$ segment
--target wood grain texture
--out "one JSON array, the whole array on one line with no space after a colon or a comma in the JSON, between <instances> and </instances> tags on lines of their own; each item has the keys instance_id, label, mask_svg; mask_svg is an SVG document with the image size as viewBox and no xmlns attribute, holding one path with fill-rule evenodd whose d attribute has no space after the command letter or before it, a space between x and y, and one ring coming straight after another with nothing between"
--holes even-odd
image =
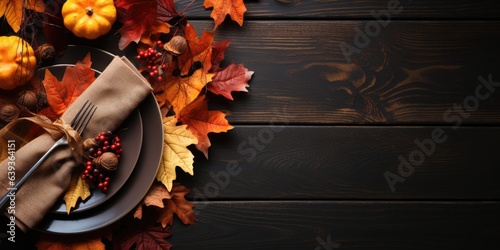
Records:
<instances>
[{"instance_id":1,"label":"wood grain texture","mask_svg":"<svg viewBox=\"0 0 500 250\"><path fill-rule=\"evenodd\" d=\"M478 1L468 0L446 1L421 1L401 0L397 1L381 0L365 0L361 1L341 0L273 0L263 1L252 0L244 2L248 10L245 14L245 20L264 19L278 19L282 18L291 19L354 19L373 18L371 12L387 11L389 2L398 3L403 8L401 12L396 15L392 15L392 19L498 19L500 12L500 3L493 1L484 0ZM211 11L203 9L203 1L195 1L195 3L187 9L186 14L190 19L201 18L208 18ZM177 1L177 9L183 9L190 1Z\"/></svg>"},{"instance_id":2,"label":"wood grain texture","mask_svg":"<svg viewBox=\"0 0 500 250\"><path fill-rule=\"evenodd\" d=\"M499 249L500 245L497 239L500 234L500 202L369 202L342 201L334 202L313 201L281 202L267 202L249 201L247 202L214 202L196 205L203 206L194 225L184 226L180 221L176 220L172 229L173 235L168 239L176 250L187 249L399 249L411 250L448 249ZM320 241L326 242L329 238L332 248L321 248Z\"/></svg>"},{"instance_id":3,"label":"wood grain texture","mask_svg":"<svg viewBox=\"0 0 500 250\"><path fill-rule=\"evenodd\" d=\"M357 34L371 24L366 21L248 21L243 28L231 27L221 27L216 32L216 40L231 39L231 44L226 54L227 62L242 63L255 73L250 83L250 94L236 94L236 102L229 102L213 96L213 108L229 110L232 114L229 118L233 124L261 123L274 117L272 109L287 106L289 111L288 119L293 124L446 124L444 114L456 104L463 106L468 97L476 95L476 89L481 83L480 77L487 79L490 75L493 82L498 82L500 67L500 22L468 21L393 21L363 45L356 40ZM478 102L477 107L464 122L470 124L500 124L500 95L497 91ZM193 22L199 33L204 30L211 30L212 24L207 21ZM346 57L341 46L356 46L360 51ZM467 106L477 105L468 101Z\"/></svg>"},{"instance_id":4,"label":"wood grain texture","mask_svg":"<svg viewBox=\"0 0 500 250\"><path fill-rule=\"evenodd\" d=\"M191 197L195 200L241 200L348 199L377 200L381 199L472 200L487 200L500 199L500 170L498 166L497 151L500 146L500 127L461 127L455 130L450 127L443 127L441 136L436 136L441 127L420 127L319 126L237 126L227 134L210 135L214 144L209 151L210 160L203 160L204 156L198 153L195 158L194 176L189 176L178 171L178 180L192 190ZM404 180L394 183L394 193L383 174L388 171L399 176ZM430 143L433 138L445 138ZM405 160L412 166L407 166ZM411 167L413 172L408 172Z\"/></svg>"}]
</instances>

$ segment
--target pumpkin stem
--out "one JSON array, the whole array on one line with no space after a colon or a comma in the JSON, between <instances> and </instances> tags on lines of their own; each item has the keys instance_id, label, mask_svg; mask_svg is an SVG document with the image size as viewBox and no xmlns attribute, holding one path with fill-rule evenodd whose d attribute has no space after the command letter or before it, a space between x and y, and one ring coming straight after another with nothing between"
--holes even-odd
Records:
<instances>
[{"instance_id":1,"label":"pumpkin stem","mask_svg":"<svg viewBox=\"0 0 500 250\"><path fill-rule=\"evenodd\" d=\"M85 9L87 15L90 16L94 13L94 11L92 7L87 7L86 10Z\"/></svg>"}]
</instances>

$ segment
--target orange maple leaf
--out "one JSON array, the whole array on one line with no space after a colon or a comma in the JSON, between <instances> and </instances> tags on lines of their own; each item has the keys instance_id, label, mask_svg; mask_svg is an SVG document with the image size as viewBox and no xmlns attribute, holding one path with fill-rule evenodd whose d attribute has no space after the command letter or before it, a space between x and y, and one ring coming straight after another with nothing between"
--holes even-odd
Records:
<instances>
[{"instance_id":1,"label":"orange maple leaf","mask_svg":"<svg viewBox=\"0 0 500 250\"><path fill-rule=\"evenodd\" d=\"M45 9L45 5L43 0L27 0L23 1L19 0L2 0L0 3L0 17L5 16L6 20L16 34L20 29L23 22L24 16L23 17L24 12L23 8L30 9L39 12L43 12Z\"/></svg>"},{"instance_id":2,"label":"orange maple leaf","mask_svg":"<svg viewBox=\"0 0 500 250\"><path fill-rule=\"evenodd\" d=\"M74 66L68 66L65 70L62 80L60 81L46 68L44 81L42 81L47 95L47 100L54 112L58 115L62 115L70 104L78 98L95 79L95 73L91 68L90 52L82 61L78 61Z\"/></svg>"},{"instance_id":3,"label":"orange maple leaf","mask_svg":"<svg viewBox=\"0 0 500 250\"><path fill-rule=\"evenodd\" d=\"M181 55L177 58L178 62L178 66L182 75L187 75L194 66L195 62L201 62L203 68L206 73L212 66L211 62L212 44L214 37L214 32L203 32L201 37L202 38L198 39L196 32L194 28L191 24L187 24L184 28L184 37L187 43L187 48L186 52Z\"/></svg>"},{"instance_id":4,"label":"orange maple leaf","mask_svg":"<svg viewBox=\"0 0 500 250\"><path fill-rule=\"evenodd\" d=\"M64 250L68 249L79 250L104 250L105 246L101 240L103 238L112 239L112 230L109 228L104 228L104 229L93 232L83 237L80 235L57 235L45 233L41 233L39 238L36 244L37 250Z\"/></svg>"},{"instance_id":5,"label":"orange maple leaf","mask_svg":"<svg viewBox=\"0 0 500 250\"><path fill-rule=\"evenodd\" d=\"M173 198L165 200L165 207L162 211L159 218L159 222L161 222L163 227L173 224L173 215L176 214L181 221L185 224L194 224L195 217L193 209L193 204L185 199L185 195L187 195L190 190L183 186L175 183L173 187L171 193Z\"/></svg>"},{"instance_id":6,"label":"orange maple leaf","mask_svg":"<svg viewBox=\"0 0 500 250\"><path fill-rule=\"evenodd\" d=\"M156 96L160 106L163 106L166 102L167 104L173 106L174 113L179 114L181 110L189 104L196 99L202 90L208 82L212 78L213 74L205 74L202 69L197 69L191 76L187 77L172 76L167 79L167 82L164 87L159 89L155 89L155 93L158 91L162 93Z\"/></svg>"},{"instance_id":7,"label":"orange maple leaf","mask_svg":"<svg viewBox=\"0 0 500 250\"><path fill-rule=\"evenodd\" d=\"M204 6L206 9L213 8L210 17L214 18L215 24L214 31L224 20L228 14L234 22L235 20L241 27L243 24L244 14L247 10L243 1L244 0L204 0Z\"/></svg>"},{"instance_id":8,"label":"orange maple leaf","mask_svg":"<svg viewBox=\"0 0 500 250\"><path fill-rule=\"evenodd\" d=\"M198 140L196 147L199 151L203 152L206 158L208 159L208 149L211 145L208 134L212 132L215 133L226 132L233 128L228 122L225 117L225 114L220 111L209 111L207 102L204 100L205 96L203 94L179 112L179 120L184 124L188 125L186 128L194 134Z\"/></svg>"}]
</instances>

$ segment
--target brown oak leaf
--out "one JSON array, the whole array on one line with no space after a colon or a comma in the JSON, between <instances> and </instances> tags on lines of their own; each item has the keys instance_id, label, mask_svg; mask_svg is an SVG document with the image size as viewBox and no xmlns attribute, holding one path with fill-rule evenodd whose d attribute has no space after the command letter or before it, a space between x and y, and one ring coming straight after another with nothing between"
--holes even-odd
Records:
<instances>
[{"instance_id":1,"label":"brown oak leaf","mask_svg":"<svg viewBox=\"0 0 500 250\"><path fill-rule=\"evenodd\" d=\"M213 8L210 17L214 18L215 25L214 29L216 29L225 19L228 14L234 22L235 20L241 27L243 24L244 14L247 10L243 1L244 0L204 0L204 6L206 9Z\"/></svg>"},{"instance_id":2,"label":"brown oak leaf","mask_svg":"<svg viewBox=\"0 0 500 250\"><path fill-rule=\"evenodd\" d=\"M191 131L195 135L198 140L196 147L199 151L203 152L206 158L208 158L208 149L211 144L207 133L215 133L226 132L234 127L228 123L225 117L225 114L220 111L209 111L207 102L204 95L202 95L196 99L182 110L179 115L179 119L182 123L187 125L187 129Z\"/></svg>"},{"instance_id":3,"label":"brown oak leaf","mask_svg":"<svg viewBox=\"0 0 500 250\"><path fill-rule=\"evenodd\" d=\"M240 64L230 64L229 66L215 73L216 74L212 77L212 81L208 83L208 90L215 94L222 95L228 99L233 100L231 93L233 91L239 91L248 92L247 87L249 87L248 82L251 78L254 72L249 70Z\"/></svg>"},{"instance_id":4,"label":"brown oak leaf","mask_svg":"<svg viewBox=\"0 0 500 250\"><path fill-rule=\"evenodd\" d=\"M194 224L195 216L193 209L194 205L190 202L185 199L185 195L187 195L190 190L183 186L176 183L173 187L171 192L172 196L170 199L165 200L165 207L161 211L159 219L163 227L173 224L173 215L176 214L181 221L185 224Z\"/></svg>"},{"instance_id":5,"label":"brown oak leaf","mask_svg":"<svg viewBox=\"0 0 500 250\"><path fill-rule=\"evenodd\" d=\"M95 73L91 68L90 52L82 61L78 61L74 66L68 66L65 71L61 81L60 81L51 73L49 69L45 69L45 79L42 81L46 91L47 96L47 100L50 106L55 113L60 116L64 113L68 106L76 100L95 79Z\"/></svg>"}]
</instances>

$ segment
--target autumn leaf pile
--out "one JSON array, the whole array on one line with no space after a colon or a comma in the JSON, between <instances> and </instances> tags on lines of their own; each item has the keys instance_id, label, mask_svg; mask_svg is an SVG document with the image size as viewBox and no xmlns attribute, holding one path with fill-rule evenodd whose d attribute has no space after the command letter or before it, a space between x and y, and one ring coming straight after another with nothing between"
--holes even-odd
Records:
<instances>
[{"instance_id":1,"label":"autumn leaf pile","mask_svg":"<svg viewBox=\"0 0 500 250\"><path fill-rule=\"evenodd\" d=\"M118 48L123 49L132 47L137 49L137 59L143 64L139 69L152 86L163 115L164 144L161 162L155 181L146 196L132 213L117 223L117 228L108 227L85 237L40 235L37 245L38 249L104 249L106 241L116 249L170 249L171 245L165 239L171 235L170 227L174 222L174 216L185 224L193 224L195 220L193 209L194 205L185 198L190 190L175 181L177 168L194 176L194 155L189 148L192 144L208 159L211 143L208 134L226 132L234 127L229 124L224 112L217 110L209 110L208 92L233 101L232 92L241 91L246 92L253 73L241 64L232 63L223 67L224 54L230 44L230 40L218 40L215 36L215 31L228 16L242 26L246 8L242 0L205 0L203 5L214 20L213 30L198 32L183 14L185 10L178 12L173 0L114 0L118 13L118 31L113 35L119 35ZM73 67L67 68L61 81L46 70L42 87L45 91L48 106L35 112L53 119L59 117L66 109L95 79L91 66L91 59L89 54ZM45 7L43 0L7 0L0 3L0 12L15 33L22 31L25 26L22 21L27 19L24 9L43 13ZM90 194L88 185L78 177L74 179L64 198L69 213L79 200L85 200ZM57 40L59 24L50 22L55 16L49 14L44 29L48 42ZM174 37L181 37L185 43L181 53L172 53L164 48ZM142 56L153 51L156 55L153 60L146 61ZM185 8L189 8L192 2L186 1Z\"/></svg>"}]
</instances>

